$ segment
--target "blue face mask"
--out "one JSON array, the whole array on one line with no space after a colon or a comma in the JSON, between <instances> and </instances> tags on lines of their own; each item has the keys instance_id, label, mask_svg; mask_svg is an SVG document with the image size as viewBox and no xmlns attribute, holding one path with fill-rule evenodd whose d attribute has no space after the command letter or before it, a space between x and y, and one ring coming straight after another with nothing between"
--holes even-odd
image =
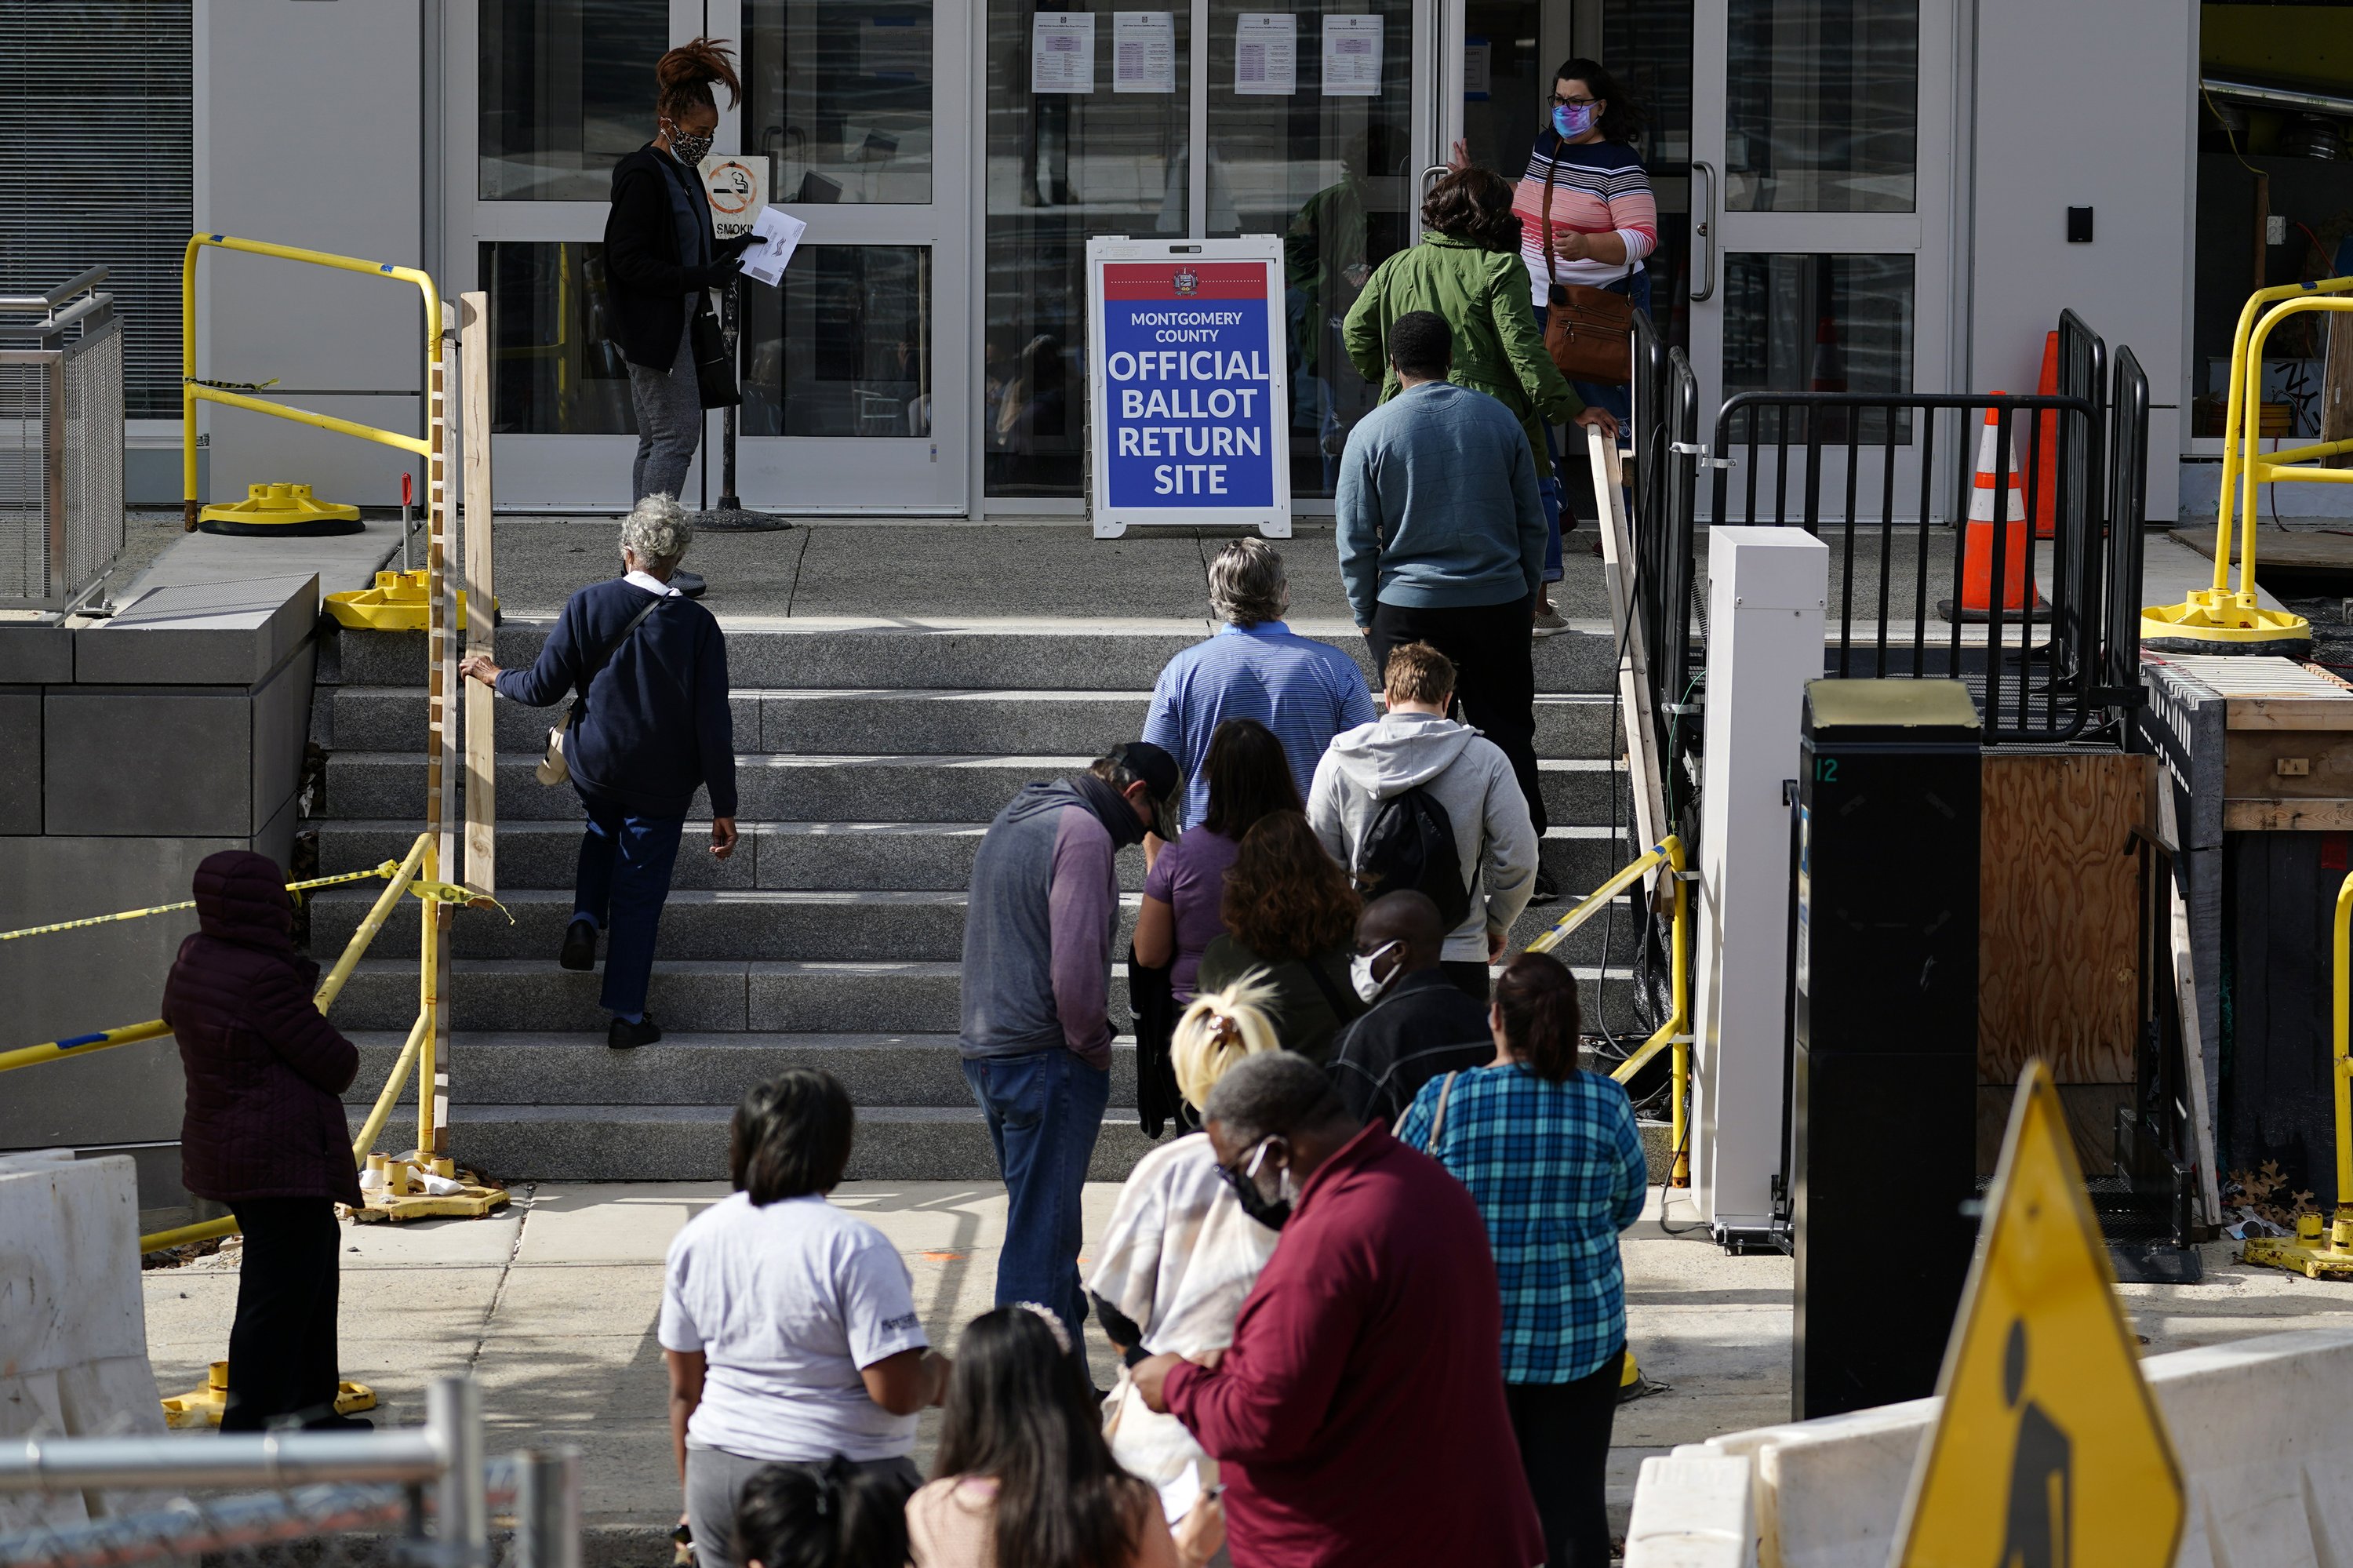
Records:
<instances>
[{"instance_id":1,"label":"blue face mask","mask_svg":"<svg viewBox=\"0 0 2353 1568\"><path fill-rule=\"evenodd\" d=\"M1571 108L1556 105L1552 111L1552 123L1557 133L1564 139L1573 139L1584 135L1593 128L1597 114L1596 106Z\"/></svg>"}]
</instances>

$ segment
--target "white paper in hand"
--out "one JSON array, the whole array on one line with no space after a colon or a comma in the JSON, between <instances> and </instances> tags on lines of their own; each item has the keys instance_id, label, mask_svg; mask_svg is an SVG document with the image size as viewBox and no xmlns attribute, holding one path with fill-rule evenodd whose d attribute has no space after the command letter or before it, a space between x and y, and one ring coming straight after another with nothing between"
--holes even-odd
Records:
<instances>
[{"instance_id":1,"label":"white paper in hand","mask_svg":"<svg viewBox=\"0 0 2353 1568\"><path fill-rule=\"evenodd\" d=\"M784 270L807 229L807 224L774 207L765 207L753 226L754 242L743 254L743 275L772 288L779 285Z\"/></svg>"}]
</instances>

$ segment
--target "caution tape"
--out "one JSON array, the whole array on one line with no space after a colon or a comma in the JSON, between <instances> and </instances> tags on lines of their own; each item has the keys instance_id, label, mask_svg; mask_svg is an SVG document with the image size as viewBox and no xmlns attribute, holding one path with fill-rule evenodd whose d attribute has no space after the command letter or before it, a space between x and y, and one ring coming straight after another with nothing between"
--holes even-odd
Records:
<instances>
[{"instance_id":1,"label":"caution tape","mask_svg":"<svg viewBox=\"0 0 2353 1568\"><path fill-rule=\"evenodd\" d=\"M281 384L281 378L273 377L260 382L239 382L191 376L183 376L184 384L198 386L222 390L250 393L259 391Z\"/></svg>"},{"instance_id":2,"label":"caution tape","mask_svg":"<svg viewBox=\"0 0 2353 1568\"><path fill-rule=\"evenodd\" d=\"M196 901L190 900L0 933L0 941L99 926L194 908ZM390 878L401 870L399 862L386 861L374 868L285 885L290 894L316 888L374 878ZM447 885L433 885L438 888L445 888Z\"/></svg>"}]
</instances>

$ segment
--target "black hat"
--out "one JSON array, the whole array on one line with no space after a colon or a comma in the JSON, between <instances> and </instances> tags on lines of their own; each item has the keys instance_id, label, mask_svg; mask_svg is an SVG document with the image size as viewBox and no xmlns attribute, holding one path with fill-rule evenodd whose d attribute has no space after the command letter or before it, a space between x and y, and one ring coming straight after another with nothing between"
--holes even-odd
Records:
<instances>
[{"instance_id":1,"label":"black hat","mask_svg":"<svg viewBox=\"0 0 2353 1568\"><path fill-rule=\"evenodd\" d=\"M1164 838L1173 837L1176 820L1174 807L1184 782L1184 773L1175 758L1162 747L1139 739L1115 746L1109 754L1109 758L1145 784L1157 808L1155 816L1160 820L1155 830Z\"/></svg>"}]
</instances>

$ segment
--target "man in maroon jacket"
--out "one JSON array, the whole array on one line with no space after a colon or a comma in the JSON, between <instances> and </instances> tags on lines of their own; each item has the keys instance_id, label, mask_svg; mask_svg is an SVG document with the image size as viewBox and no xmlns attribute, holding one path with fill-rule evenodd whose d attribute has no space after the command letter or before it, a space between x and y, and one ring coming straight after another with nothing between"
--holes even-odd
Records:
<instances>
[{"instance_id":1,"label":"man in maroon jacket","mask_svg":"<svg viewBox=\"0 0 2353 1568\"><path fill-rule=\"evenodd\" d=\"M191 1193L228 1204L245 1236L236 1316L229 1339L229 1382L221 1429L252 1431L288 1423L325 1429L367 1428L367 1419L336 1416L339 1229L333 1205L362 1202L341 1094L357 1074L357 1050L314 1006L318 966L297 955L291 939L293 906L276 863L250 851L223 851L203 861L193 882L200 930L184 942L166 981L162 1017L173 1027L185 1071L184 1184Z\"/></svg>"},{"instance_id":2,"label":"man in maroon jacket","mask_svg":"<svg viewBox=\"0 0 2353 1568\"><path fill-rule=\"evenodd\" d=\"M1220 1466L1233 1559L1254 1568L1455 1564L1474 1568L1529 1568L1545 1561L1545 1544L1505 1407L1500 1357L1501 1302L1484 1224L1466 1190L1439 1164L1397 1142L1378 1121L1358 1128L1324 1071L1304 1058L1282 1051L1247 1059L1221 1079L1205 1108L1208 1136L1245 1211L1283 1230L1282 1243L1240 1311L1230 1349L1197 1363L1166 1353L1141 1362L1131 1374L1148 1407L1175 1413Z\"/></svg>"}]
</instances>

